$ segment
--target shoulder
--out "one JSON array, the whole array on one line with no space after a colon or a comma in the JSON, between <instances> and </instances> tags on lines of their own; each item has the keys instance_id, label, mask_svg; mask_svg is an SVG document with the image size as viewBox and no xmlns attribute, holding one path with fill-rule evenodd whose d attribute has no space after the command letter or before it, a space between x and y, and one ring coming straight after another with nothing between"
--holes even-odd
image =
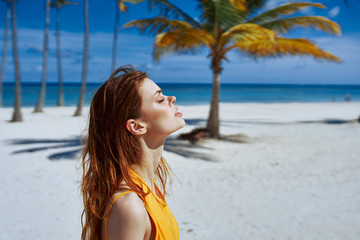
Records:
<instances>
[{"instance_id":1,"label":"shoulder","mask_svg":"<svg viewBox=\"0 0 360 240\"><path fill-rule=\"evenodd\" d=\"M118 198L114 203L111 210L111 214L116 216L130 218L135 220L139 220L142 218L147 216L147 212L143 202L136 193L132 192L130 192Z\"/></svg>"},{"instance_id":2,"label":"shoulder","mask_svg":"<svg viewBox=\"0 0 360 240\"><path fill-rule=\"evenodd\" d=\"M143 239L147 231L148 220L149 221L147 212L142 201L136 193L130 192L118 198L114 203L109 214L108 231L109 240L114 239Z\"/></svg>"}]
</instances>

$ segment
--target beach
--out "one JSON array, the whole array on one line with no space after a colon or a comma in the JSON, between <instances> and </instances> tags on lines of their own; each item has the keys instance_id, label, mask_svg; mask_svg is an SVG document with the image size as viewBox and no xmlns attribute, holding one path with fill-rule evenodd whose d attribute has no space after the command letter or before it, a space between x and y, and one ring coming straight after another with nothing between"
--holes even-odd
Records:
<instances>
[{"instance_id":1,"label":"beach","mask_svg":"<svg viewBox=\"0 0 360 240\"><path fill-rule=\"evenodd\" d=\"M166 199L180 226L180 240L216 240L220 239L275 240L325 240L334 239L360 240L360 124L356 120L360 113L360 102L312 103L220 103L221 135L239 135L244 142L240 143L215 140L205 140L194 145L176 137L180 134L205 125L209 109L208 105L178 106L187 124L184 128L170 136L165 146L164 157L169 163L174 173L171 195ZM82 117L72 117L76 107L47 107L44 114L32 114L33 108L22 108L24 123L10 123L12 108L0 108L0 179L2 194L0 201L2 217L0 221L0 239L80 239L82 203L79 188L82 171L80 162L81 136L86 128L88 117L88 106Z\"/></svg>"}]
</instances>

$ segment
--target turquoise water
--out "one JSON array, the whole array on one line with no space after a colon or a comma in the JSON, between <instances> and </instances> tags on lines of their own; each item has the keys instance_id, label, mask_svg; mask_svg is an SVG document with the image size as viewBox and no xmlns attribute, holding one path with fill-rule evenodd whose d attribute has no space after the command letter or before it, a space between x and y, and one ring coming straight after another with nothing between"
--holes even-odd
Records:
<instances>
[{"instance_id":1,"label":"turquoise water","mask_svg":"<svg viewBox=\"0 0 360 240\"><path fill-rule=\"evenodd\" d=\"M236 103L247 102L275 103L296 102L329 102L334 101L341 102L345 100L346 93L350 95L352 101L360 101L360 85L295 85L273 84L221 84L220 101L229 103L232 102ZM210 102L212 88L210 84L195 84L159 83L158 85L162 88L165 95L175 95L177 98L177 104L182 105L205 104ZM40 83L22 83L22 106L34 106L39 96L40 88ZM76 105L79 97L80 88L80 84L76 83L65 83L64 88L64 99L65 105L71 106ZM45 106L55 106L57 101L58 91L58 87L56 83L49 83L47 86ZM5 83L3 87L3 106L10 107L14 104L14 83ZM85 98L85 105L89 105L92 97L100 85L96 83L88 83Z\"/></svg>"}]
</instances>

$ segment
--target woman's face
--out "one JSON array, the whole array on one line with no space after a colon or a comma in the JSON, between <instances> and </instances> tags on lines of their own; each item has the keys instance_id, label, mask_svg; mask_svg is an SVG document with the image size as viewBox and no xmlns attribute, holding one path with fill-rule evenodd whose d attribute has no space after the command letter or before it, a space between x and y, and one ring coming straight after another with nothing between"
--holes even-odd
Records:
<instances>
[{"instance_id":1,"label":"woman's face","mask_svg":"<svg viewBox=\"0 0 360 240\"><path fill-rule=\"evenodd\" d=\"M170 134L185 126L185 122L182 117L182 113L178 112L178 108L174 104L176 100L175 96L166 96L162 94L161 90L151 79L145 78L139 90L142 97L141 115L140 120L146 124L146 129L149 134L155 137L158 136L162 136L166 137Z\"/></svg>"}]
</instances>

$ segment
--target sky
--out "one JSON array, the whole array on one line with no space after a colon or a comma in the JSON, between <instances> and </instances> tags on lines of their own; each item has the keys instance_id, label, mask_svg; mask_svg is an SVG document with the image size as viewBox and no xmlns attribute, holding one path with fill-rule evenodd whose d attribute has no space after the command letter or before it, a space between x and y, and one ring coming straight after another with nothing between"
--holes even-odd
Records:
<instances>
[{"instance_id":1,"label":"sky","mask_svg":"<svg viewBox=\"0 0 360 240\"><path fill-rule=\"evenodd\" d=\"M237 51L230 52L227 56L230 62L224 62L221 77L221 83L259 83L292 84L360 84L360 0L348 0L348 6L345 0L304 0L304 2L318 2L325 5L327 9L307 8L298 14L324 16L340 24L342 31L342 36L335 36L318 30L299 28L284 36L294 38L308 38L314 42L323 49L341 58L341 63L315 60L311 57L292 56L274 59L261 59L255 60ZM155 82L192 83L212 83L212 73L210 67L210 60L207 56L209 52L206 48L196 55L183 55L175 54L162 56L160 63L155 63L152 57L153 36L141 36L136 29L129 29L121 28L118 36L117 66L130 64L141 70L146 71ZM17 7L18 44L20 60L21 82L41 82L45 12L45 0L18 0ZM88 74L88 82L103 82L110 76L112 48L116 0L89 0L90 36L90 52ZM63 71L64 82L81 82L84 34L84 25L83 0L73 0L78 5L66 5L61 10L61 47ZM56 10L51 9L49 57L47 79L50 83L58 81L56 63L55 30ZM151 17L158 15L156 11L149 12L148 7L144 2L136 5L128 4L128 13L122 13L120 17L120 26L131 20ZM200 14L197 10L197 1L187 0L171 0L178 6L194 18L199 19ZM14 82L14 70L11 47L11 42L8 48L4 81ZM0 52L2 52L4 32L6 5L2 0L0 6ZM269 0L263 11L287 2L283 0Z\"/></svg>"}]
</instances>

